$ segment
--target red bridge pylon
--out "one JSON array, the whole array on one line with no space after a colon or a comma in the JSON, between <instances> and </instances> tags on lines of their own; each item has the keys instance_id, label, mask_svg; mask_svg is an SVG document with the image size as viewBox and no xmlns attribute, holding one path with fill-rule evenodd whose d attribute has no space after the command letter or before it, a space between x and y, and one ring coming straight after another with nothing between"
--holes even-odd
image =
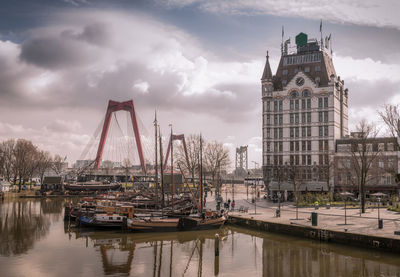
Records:
<instances>
[{"instance_id":1,"label":"red bridge pylon","mask_svg":"<svg viewBox=\"0 0 400 277\"><path fill-rule=\"evenodd\" d=\"M188 154L185 139L184 134L179 134L181 135L172 135L172 138L170 135L170 139L169 141L167 150L165 158L165 161L163 165L163 170L165 170L169 156L171 148L171 138L172 140L172 141L177 140L178 140L182 141L185 154L186 161L189 168L190 163L189 162Z\"/></svg>"},{"instance_id":2,"label":"red bridge pylon","mask_svg":"<svg viewBox=\"0 0 400 277\"><path fill-rule=\"evenodd\" d=\"M109 100L104 123L99 144L95 162L94 168L98 169L100 165L105 144L110 124L112 113L123 110L129 112L131 116L131 120L136 141L136 144L138 152L141 165L143 172L146 172L146 168L140 134L137 121L137 118L134 105L133 100L123 102L119 102L111 100Z\"/></svg>"}]
</instances>

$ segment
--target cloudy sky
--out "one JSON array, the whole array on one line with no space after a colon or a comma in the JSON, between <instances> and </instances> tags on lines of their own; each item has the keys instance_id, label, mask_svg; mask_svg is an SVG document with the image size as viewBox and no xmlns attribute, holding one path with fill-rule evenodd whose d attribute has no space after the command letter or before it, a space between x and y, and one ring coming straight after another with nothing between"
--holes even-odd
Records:
<instances>
[{"instance_id":1,"label":"cloudy sky","mask_svg":"<svg viewBox=\"0 0 400 277\"><path fill-rule=\"evenodd\" d=\"M319 39L319 25L322 18L324 35L332 34L335 68L350 91L350 129L363 117L379 123L377 112L385 103L400 103L400 18L398 14L400 2L395 0L356 0L352 1L334 0L300 0L294 1L250 0L56 0L2 0L0 14L0 140L11 138L25 138L31 140L42 148L68 157L69 163L78 159L103 119L108 99L120 101L133 99L145 133L151 136L155 108L164 134L169 132L168 124L173 124L174 132L187 135L200 132L209 140L221 140L231 151L233 161L235 147L249 144L249 161L261 162L261 120L260 79L265 61L266 50L269 50L272 68L275 72L280 56L281 26L285 25L285 37L294 38L300 31Z\"/></svg>"}]
</instances>

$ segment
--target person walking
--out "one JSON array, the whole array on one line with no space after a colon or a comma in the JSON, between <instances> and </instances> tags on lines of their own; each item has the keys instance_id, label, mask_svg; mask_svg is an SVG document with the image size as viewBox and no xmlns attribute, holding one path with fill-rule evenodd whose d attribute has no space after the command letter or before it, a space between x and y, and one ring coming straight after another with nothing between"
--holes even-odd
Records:
<instances>
[{"instance_id":1,"label":"person walking","mask_svg":"<svg viewBox=\"0 0 400 277\"><path fill-rule=\"evenodd\" d=\"M232 210L233 211L234 211L235 205L235 200L233 200L231 204Z\"/></svg>"},{"instance_id":2,"label":"person walking","mask_svg":"<svg viewBox=\"0 0 400 277\"><path fill-rule=\"evenodd\" d=\"M228 204L227 202L228 206L228 211L231 204L231 200L229 198L228 200Z\"/></svg>"}]
</instances>

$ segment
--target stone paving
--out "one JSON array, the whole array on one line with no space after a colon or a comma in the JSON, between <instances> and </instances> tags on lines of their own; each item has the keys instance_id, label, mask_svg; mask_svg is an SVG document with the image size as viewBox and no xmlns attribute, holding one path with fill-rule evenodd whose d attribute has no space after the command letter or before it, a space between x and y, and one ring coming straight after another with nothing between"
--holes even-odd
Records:
<instances>
[{"instance_id":1,"label":"stone paving","mask_svg":"<svg viewBox=\"0 0 400 277\"><path fill-rule=\"evenodd\" d=\"M255 215L254 203L251 203L251 194L247 199L246 194L235 194L236 211L228 213L231 215L278 223L303 225L304 226L311 226L311 213L315 211L318 215L318 224L316 227L323 229L378 236L400 239L400 235L395 235L393 231L400 231L400 213L389 211L384 208L379 209L380 217L383 221L383 229L378 229L378 209L367 209L366 213L360 215L360 209L346 209L346 225L345 222L345 211L344 207L332 207L329 209L322 207L316 210L315 208L299 208L296 220L296 208L290 203L286 202L281 204L281 215L278 219L275 214L279 205L263 199L257 200L256 213ZM248 213L238 212L239 206L249 207Z\"/></svg>"}]
</instances>

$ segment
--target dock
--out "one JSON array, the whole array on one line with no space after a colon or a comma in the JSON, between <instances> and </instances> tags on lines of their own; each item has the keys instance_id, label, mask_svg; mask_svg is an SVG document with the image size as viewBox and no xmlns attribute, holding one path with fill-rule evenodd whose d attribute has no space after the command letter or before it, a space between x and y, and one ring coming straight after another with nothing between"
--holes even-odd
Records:
<instances>
[{"instance_id":1,"label":"dock","mask_svg":"<svg viewBox=\"0 0 400 277\"><path fill-rule=\"evenodd\" d=\"M254 204L245 200L241 200L239 205L246 204L251 209L246 213L235 211L229 213L228 223L257 230L295 236L310 239L326 242L338 243L360 247L378 249L398 253L400 253L400 213L388 211L384 208L380 209L379 215L384 225L379 229L378 218L378 213L377 209L368 209L366 213L360 215L359 209L346 209L346 225L344 216L345 212L343 207L336 207L328 209L321 207L317 209L313 208L299 208L298 213L296 218L296 208L292 205L281 205L281 217L276 217L276 213L277 207L267 204L262 200L257 204L256 213L254 213ZM317 221L312 224L312 213L316 213Z\"/></svg>"}]
</instances>

